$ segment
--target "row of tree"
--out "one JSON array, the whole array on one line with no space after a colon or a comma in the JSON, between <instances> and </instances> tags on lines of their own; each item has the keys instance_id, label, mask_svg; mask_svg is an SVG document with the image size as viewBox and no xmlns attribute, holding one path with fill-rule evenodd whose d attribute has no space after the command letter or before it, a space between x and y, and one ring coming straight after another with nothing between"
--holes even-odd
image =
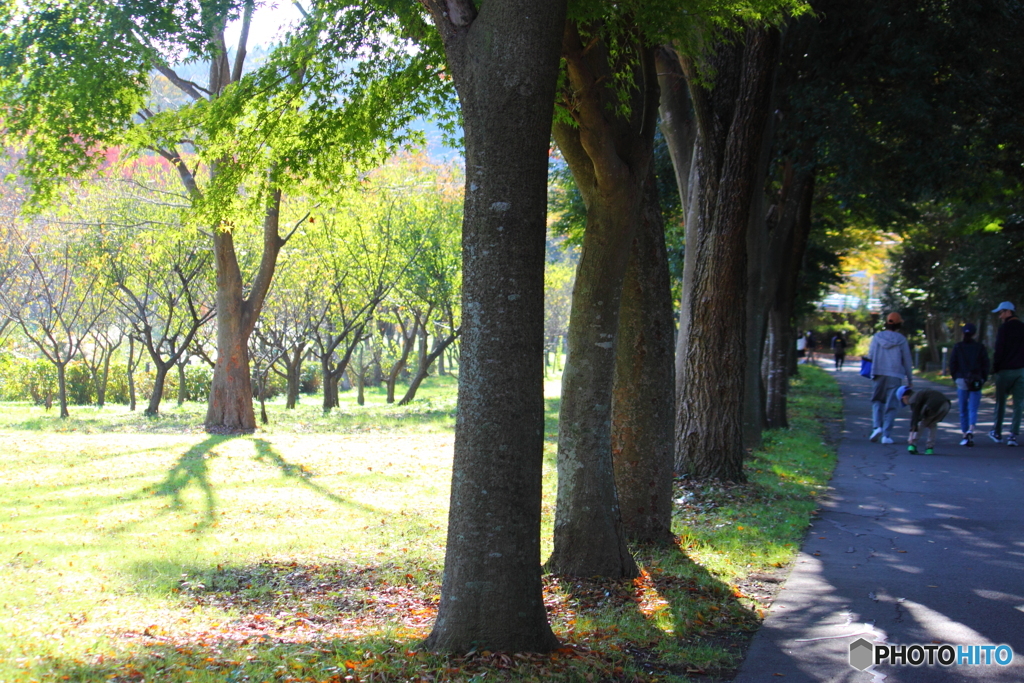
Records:
<instances>
[{"instance_id":1,"label":"row of tree","mask_svg":"<svg viewBox=\"0 0 1024 683\"><path fill-rule=\"evenodd\" d=\"M369 372L382 373L389 403L394 401L397 380L416 362L410 385L401 402L411 401L432 364L457 340L460 325L458 229L461 222L460 173L455 167L430 164L423 156L403 156L365 176L358 185L313 206L298 200L286 207L293 245L282 258L247 348L258 384L274 371L286 380L286 407L295 408L303 363L312 358L320 363L325 412L338 405L338 384L344 374L361 389ZM75 358L85 361L94 379L96 402L103 406L111 359L126 345L130 407L135 405L135 371L143 359L155 373L146 414L158 413L168 373L177 368L180 375L194 358L216 367L216 303L209 235L189 227L182 217L185 206L168 181L168 165L151 156L109 177L75 185L62 211L20 222L9 214L4 228L1 301L6 331L47 359L56 369L61 416L68 416L65 370ZM243 264L255 245L242 243Z\"/></svg>"},{"instance_id":2,"label":"row of tree","mask_svg":"<svg viewBox=\"0 0 1024 683\"><path fill-rule=\"evenodd\" d=\"M520 258L536 240L541 188L523 179L543 174L539 164L549 124L549 94L554 96L553 132L588 212L574 294L560 421L555 546L548 568L569 575L631 576L636 570L625 541L664 538L669 531L671 470L741 480L744 450L766 425L785 426L785 401L794 312L816 215L888 226L928 197L968 197L981 183L1019 194L1021 137L1014 105L1022 91L1009 66L1020 56L1021 6L1013 2L887 3L708 3L695 11L672 2L567 4L523 0L502 5L425 0L442 39L465 119L467 163L479 165L467 180L481 193L467 198L465 239L472 245L499 246L511 217L493 210L515 196L520 239L504 248L519 288L538 281L539 262ZM534 561L539 445L527 441L538 423L528 354L522 356L517 386L496 368L460 385L460 412L470 409L457 434L448 552L440 615L427 644L454 649L494 643L506 648L550 648ZM660 213L653 204L652 145L657 107L675 167L685 222L685 258L677 346L672 354L672 310ZM467 345L472 337L499 335L529 346L529 332L513 329L502 286L504 279L492 277L494 252L482 248L480 257L467 257L464 274L467 296L495 314L467 337L466 355L488 368L487 347ZM527 93L514 117L507 113L509 91L494 84L512 83ZM496 414L515 401L524 406L514 425ZM494 519L514 530L505 543L494 537ZM502 467L513 438L520 456ZM500 487L507 496L481 495Z\"/></svg>"}]
</instances>

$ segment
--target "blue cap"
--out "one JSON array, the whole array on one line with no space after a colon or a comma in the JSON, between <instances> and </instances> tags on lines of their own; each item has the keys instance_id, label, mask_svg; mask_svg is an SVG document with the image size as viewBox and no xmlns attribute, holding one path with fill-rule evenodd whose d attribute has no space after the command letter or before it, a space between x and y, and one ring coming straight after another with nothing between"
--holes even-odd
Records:
<instances>
[{"instance_id":1,"label":"blue cap","mask_svg":"<svg viewBox=\"0 0 1024 683\"><path fill-rule=\"evenodd\" d=\"M911 388L903 384L903 386L898 387L895 393L897 400L901 402L906 392Z\"/></svg>"},{"instance_id":2,"label":"blue cap","mask_svg":"<svg viewBox=\"0 0 1024 683\"><path fill-rule=\"evenodd\" d=\"M974 335L977 331L976 326L972 323L968 323L963 326L962 330L963 334L968 335Z\"/></svg>"},{"instance_id":3,"label":"blue cap","mask_svg":"<svg viewBox=\"0 0 1024 683\"><path fill-rule=\"evenodd\" d=\"M1005 310L1015 311L1015 307L1013 303L1009 301L1003 301L993 310L990 312L994 313L998 313Z\"/></svg>"}]
</instances>

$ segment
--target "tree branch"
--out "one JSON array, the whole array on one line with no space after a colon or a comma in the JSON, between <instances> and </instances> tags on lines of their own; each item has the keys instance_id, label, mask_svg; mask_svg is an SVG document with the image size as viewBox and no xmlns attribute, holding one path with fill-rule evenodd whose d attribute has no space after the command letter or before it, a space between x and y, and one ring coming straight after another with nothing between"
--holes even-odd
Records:
<instances>
[{"instance_id":1,"label":"tree branch","mask_svg":"<svg viewBox=\"0 0 1024 683\"><path fill-rule=\"evenodd\" d=\"M189 80L182 78L172 69L166 65L158 63L155 68L180 90L197 101L203 99L210 94L208 90Z\"/></svg>"},{"instance_id":2,"label":"tree branch","mask_svg":"<svg viewBox=\"0 0 1024 683\"><path fill-rule=\"evenodd\" d=\"M231 81L236 82L240 80L245 59L247 52L247 44L254 7L253 0L247 0L244 7L241 31L235 57L233 69L231 76Z\"/></svg>"}]
</instances>

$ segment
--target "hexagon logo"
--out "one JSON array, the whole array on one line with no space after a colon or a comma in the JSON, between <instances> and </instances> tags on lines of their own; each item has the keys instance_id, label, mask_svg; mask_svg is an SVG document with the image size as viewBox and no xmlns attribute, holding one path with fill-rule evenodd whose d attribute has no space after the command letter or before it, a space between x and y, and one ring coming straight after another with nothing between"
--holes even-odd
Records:
<instances>
[{"instance_id":1,"label":"hexagon logo","mask_svg":"<svg viewBox=\"0 0 1024 683\"><path fill-rule=\"evenodd\" d=\"M851 666L861 671L864 670L873 664L873 655L874 647L872 643L863 638L860 638L850 644L849 662Z\"/></svg>"}]
</instances>

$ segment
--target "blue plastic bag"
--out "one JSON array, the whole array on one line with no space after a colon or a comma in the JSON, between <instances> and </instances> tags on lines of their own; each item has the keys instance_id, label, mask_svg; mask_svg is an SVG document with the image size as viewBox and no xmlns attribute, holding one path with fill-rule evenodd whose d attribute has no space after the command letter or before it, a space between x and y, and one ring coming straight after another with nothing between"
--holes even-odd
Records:
<instances>
[{"instance_id":1,"label":"blue plastic bag","mask_svg":"<svg viewBox=\"0 0 1024 683\"><path fill-rule=\"evenodd\" d=\"M872 362L870 358L862 357L861 362L860 375L864 377L871 378L872 376Z\"/></svg>"}]
</instances>

